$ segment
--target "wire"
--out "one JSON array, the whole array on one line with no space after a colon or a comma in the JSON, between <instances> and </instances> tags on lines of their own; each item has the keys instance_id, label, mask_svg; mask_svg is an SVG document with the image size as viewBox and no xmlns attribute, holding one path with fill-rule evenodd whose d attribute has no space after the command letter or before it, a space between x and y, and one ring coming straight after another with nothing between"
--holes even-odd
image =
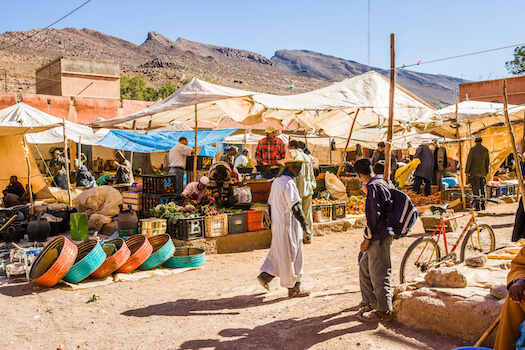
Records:
<instances>
[{"instance_id":1,"label":"wire","mask_svg":"<svg viewBox=\"0 0 525 350\"><path fill-rule=\"evenodd\" d=\"M28 39L35 36L44 30L49 28L55 24L61 21L81 8L90 2L92 1L90 0L89 0L84 3L73 10L54 22L44 28L43 28L39 30L35 33L24 38L10 45L0 48L0 52L11 47L15 46Z\"/></svg>"}]
</instances>

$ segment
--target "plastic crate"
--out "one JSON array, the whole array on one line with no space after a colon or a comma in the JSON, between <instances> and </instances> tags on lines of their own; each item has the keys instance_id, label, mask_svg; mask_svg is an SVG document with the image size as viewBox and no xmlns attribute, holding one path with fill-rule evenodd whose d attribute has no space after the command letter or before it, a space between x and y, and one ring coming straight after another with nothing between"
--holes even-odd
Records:
<instances>
[{"instance_id":1,"label":"plastic crate","mask_svg":"<svg viewBox=\"0 0 525 350\"><path fill-rule=\"evenodd\" d=\"M197 170L208 170L212 164L213 160L212 157L201 156L197 156ZM186 159L186 168L184 168L188 171L193 171L193 161L194 157L189 155Z\"/></svg>"},{"instance_id":2,"label":"plastic crate","mask_svg":"<svg viewBox=\"0 0 525 350\"><path fill-rule=\"evenodd\" d=\"M507 195L507 186L503 185L505 186L487 186L487 196L490 198L494 198L503 196Z\"/></svg>"},{"instance_id":3,"label":"plastic crate","mask_svg":"<svg viewBox=\"0 0 525 350\"><path fill-rule=\"evenodd\" d=\"M316 205L313 205L312 209L314 218L314 222L322 222L331 221L332 217L332 205L330 204L320 204ZM316 214L319 210L322 214Z\"/></svg>"},{"instance_id":4,"label":"plastic crate","mask_svg":"<svg viewBox=\"0 0 525 350\"><path fill-rule=\"evenodd\" d=\"M166 204L171 202L175 202L178 198L174 195L149 194L144 193L142 197L142 210L145 211L149 212L149 210L156 207L157 205L162 204Z\"/></svg>"},{"instance_id":5,"label":"plastic crate","mask_svg":"<svg viewBox=\"0 0 525 350\"><path fill-rule=\"evenodd\" d=\"M243 213L238 213L228 214L228 234L237 234L246 232L246 212L241 212Z\"/></svg>"},{"instance_id":6,"label":"plastic crate","mask_svg":"<svg viewBox=\"0 0 525 350\"><path fill-rule=\"evenodd\" d=\"M517 189L518 185L513 184L509 184L508 186L507 184L507 195L513 195L517 194Z\"/></svg>"},{"instance_id":7,"label":"plastic crate","mask_svg":"<svg viewBox=\"0 0 525 350\"><path fill-rule=\"evenodd\" d=\"M264 230L263 223L263 218L265 211L261 210L251 210L246 212L246 228L248 232Z\"/></svg>"},{"instance_id":8,"label":"plastic crate","mask_svg":"<svg viewBox=\"0 0 525 350\"><path fill-rule=\"evenodd\" d=\"M225 214L221 214L223 215L208 216L204 218L205 224L205 237L217 237L224 236L228 234L228 216Z\"/></svg>"},{"instance_id":9,"label":"plastic crate","mask_svg":"<svg viewBox=\"0 0 525 350\"><path fill-rule=\"evenodd\" d=\"M167 227L166 219L152 218L145 219L141 219L139 223L140 229L140 233L144 235L148 238L154 236L166 233Z\"/></svg>"},{"instance_id":10,"label":"plastic crate","mask_svg":"<svg viewBox=\"0 0 525 350\"><path fill-rule=\"evenodd\" d=\"M337 171L339 167L338 165L319 165L319 169L321 173L330 172L335 174Z\"/></svg>"},{"instance_id":11,"label":"plastic crate","mask_svg":"<svg viewBox=\"0 0 525 350\"><path fill-rule=\"evenodd\" d=\"M333 204L332 205L332 220L334 220L344 218L346 217L346 203L335 203Z\"/></svg>"},{"instance_id":12,"label":"plastic crate","mask_svg":"<svg viewBox=\"0 0 525 350\"><path fill-rule=\"evenodd\" d=\"M205 234L205 230L204 217L197 217L195 218L191 218L179 219L177 222L173 223L168 222L167 229L166 233L167 233L173 238L181 240L192 240L202 238L204 238Z\"/></svg>"},{"instance_id":13,"label":"plastic crate","mask_svg":"<svg viewBox=\"0 0 525 350\"><path fill-rule=\"evenodd\" d=\"M143 185L143 192L149 194L176 194L176 175L171 174L169 175L142 175Z\"/></svg>"}]
</instances>

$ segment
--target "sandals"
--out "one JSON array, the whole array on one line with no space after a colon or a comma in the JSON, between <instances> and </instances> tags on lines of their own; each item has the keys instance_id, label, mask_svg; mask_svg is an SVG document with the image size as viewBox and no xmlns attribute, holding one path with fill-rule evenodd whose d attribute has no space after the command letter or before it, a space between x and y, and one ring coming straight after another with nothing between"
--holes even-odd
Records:
<instances>
[{"instance_id":1,"label":"sandals","mask_svg":"<svg viewBox=\"0 0 525 350\"><path fill-rule=\"evenodd\" d=\"M370 312L376 309L377 309L377 302L373 302L369 304L361 304L361 307L358 309L357 314L359 316L364 314L365 313Z\"/></svg>"},{"instance_id":2,"label":"sandals","mask_svg":"<svg viewBox=\"0 0 525 350\"><path fill-rule=\"evenodd\" d=\"M372 310L374 311L367 312L361 315L358 315L358 319L361 321L366 322L375 322L390 321L391 318L389 312L385 315L381 315L378 310Z\"/></svg>"}]
</instances>

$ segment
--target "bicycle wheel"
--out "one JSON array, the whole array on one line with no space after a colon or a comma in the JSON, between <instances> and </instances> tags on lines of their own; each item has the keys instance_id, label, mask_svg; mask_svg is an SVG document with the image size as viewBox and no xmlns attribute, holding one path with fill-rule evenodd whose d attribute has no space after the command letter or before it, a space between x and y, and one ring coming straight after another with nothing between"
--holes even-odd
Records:
<instances>
[{"instance_id":1,"label":"bicycle wheel","mask_svg":"<svg viewBox=\"0 0 525 350\"><path fill-rule=\"evenodd\" d=\"M441 254L439 246L433 238L429 237L420 237L410 245L402 260L400 271L400 282L404 283L407 281L411 281L421 273L428 271L431 267L431 263L441 258Z\"/></svg>"},{"instance_id":2,"label":"bicycle wheel","mask_svg":"<svg viewBox=\"0 0 525 350\"><path fill-rule=\"evenodd\" d=\"M486 254L494 251L496 244L496 240L494 232L491 226L488 224L481 223L483 224L479 224L479 233L474 225L467 233L462 243L461 251L460 256L460 261L463 262L468 257L482 253L482 254Z\"/></svg>"}]
</instances>

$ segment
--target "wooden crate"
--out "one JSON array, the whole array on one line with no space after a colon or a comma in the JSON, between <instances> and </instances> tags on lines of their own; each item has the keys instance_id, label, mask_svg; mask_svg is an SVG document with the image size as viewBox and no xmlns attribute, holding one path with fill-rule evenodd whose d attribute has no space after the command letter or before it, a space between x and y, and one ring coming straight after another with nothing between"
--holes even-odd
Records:
<instances>
[{"instance_id":1,"label":"wooden crate","mask_svg":"<svg viewBox=\"0 0 525 350\"><path fill-rule=\"evenodd\" d=\"M225 213L220 215L211 216L207 216L204 218L205 230L205 237L217 237L224 236L228 234L228 217Z\"/></svg>"},{"instance_id":2,"label":"wooden crate","mask_svg":"<svg viewBox=\"0 0 525 350\"><path fill-rule=\"evenodd\" d=\"M330 204L318 204L313 206L312 210L313 214L314 222L327 222L332 220L332 205ZM315 213L319 212L322 214L317 214Z\"/></svg>"},{"instance_id":3,"label":"wooden crate","mask_svg":"<svg viewBox=\"0 0 525 350\"><path fill-rule=\"evenodd\" d=\"M123 199L123 205L126 209L129 205L132 209L136 211L142 211L143 206L142 205L142 193L140 192L133 192L127 191L122 193Z\"/></svg>"},{"instance_id":4,"label":"wooden crate","mask_svg":"<svg viewBox=\"0 0 525 350\"><path fill-rule=\"evenodd\" d=\"M332 220L336 220L338 219L345 218L346 216L346 203L342 202L343 203L336 203L332 204Z\"/></svg>"}]
</instances>

